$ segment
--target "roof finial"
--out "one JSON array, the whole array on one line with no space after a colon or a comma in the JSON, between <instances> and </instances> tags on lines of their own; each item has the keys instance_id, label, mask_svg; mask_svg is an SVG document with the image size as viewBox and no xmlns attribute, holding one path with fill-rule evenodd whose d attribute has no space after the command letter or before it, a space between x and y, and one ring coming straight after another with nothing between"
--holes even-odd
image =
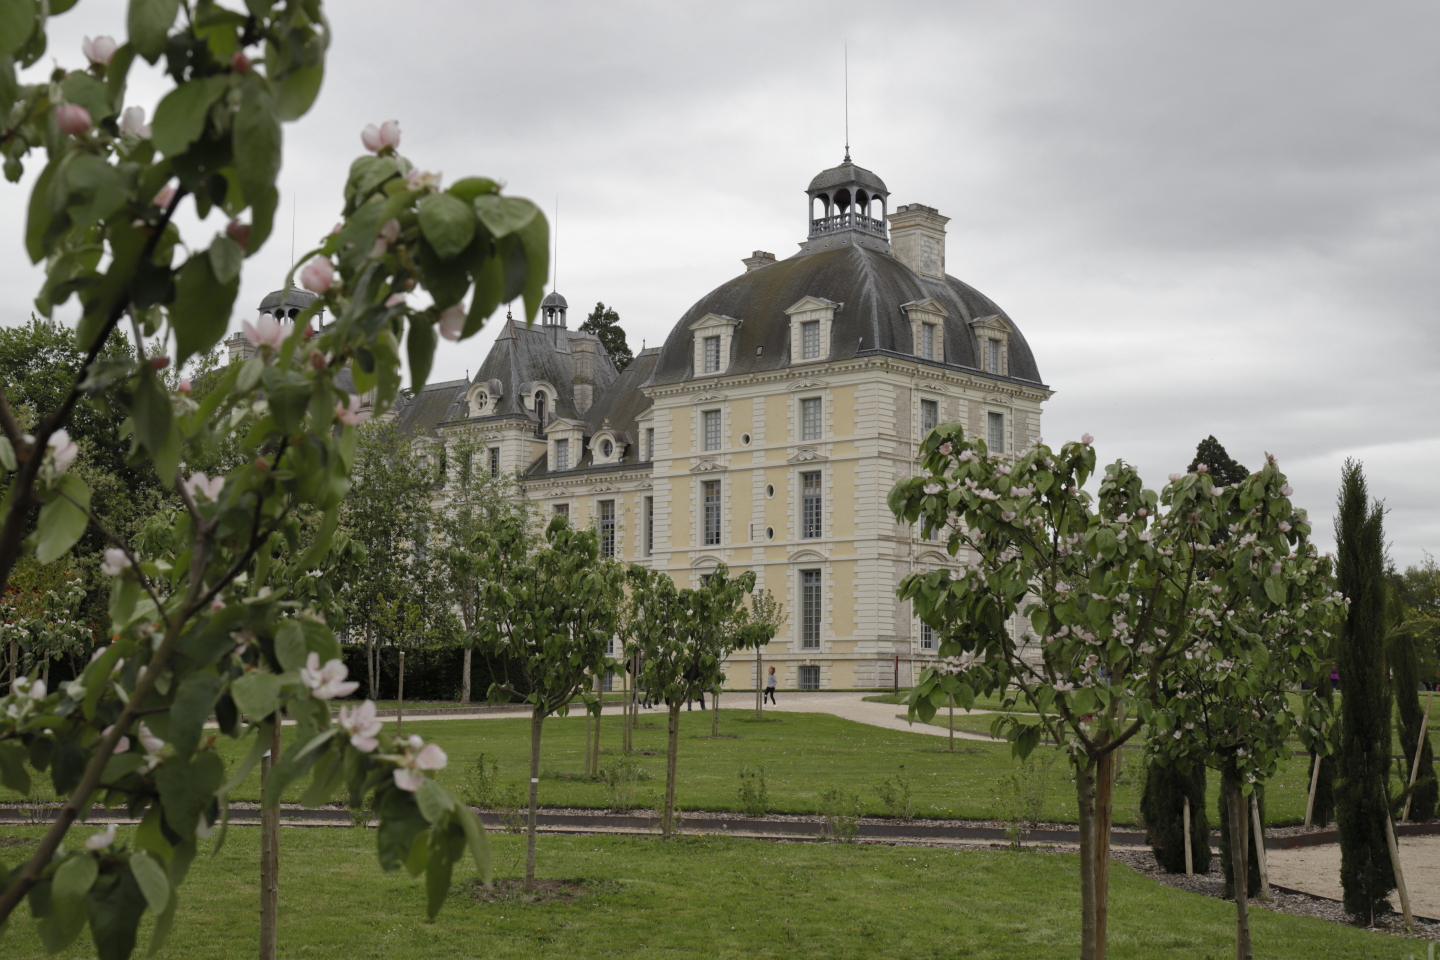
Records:
<instances>
[{"instance_id":1,"label":"roof finial","mask_svg":"<svg viewBox=\"0 0 1440 960\"><path fill-rule=\"evenodd\" d=\"M555 212L553 238L552 273L552 291L558 291L558 226L559 222L558 205L558 191L555 198Z\"/></svg>"},{"instance_id":2,"label":"roof finial","mask_svg":"<svg viewBox=\"0 0 1440 960\"><path fill-rule=\"evenodd\" d=\"M844 162L848 163L851 162L849 147L848 114L848 39L846 39L844 45L844 65L845 117L845 147Z\"/></svg>"}]
</instances>

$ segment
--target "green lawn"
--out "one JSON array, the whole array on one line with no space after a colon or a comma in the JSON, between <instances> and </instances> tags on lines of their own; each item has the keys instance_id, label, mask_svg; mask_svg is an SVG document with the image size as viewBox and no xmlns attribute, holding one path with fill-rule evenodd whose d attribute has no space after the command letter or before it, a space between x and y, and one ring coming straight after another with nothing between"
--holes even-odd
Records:
<instances>
[{"instance_id":1,"label":"green lawn","mask_svg":"<svg viewBox=\"0 0 1440 960\"><path fill-rule=\"evenodd\" d=\"M513 898L487 903L474 898L464 883L456 884L436 922L424 920L423 882L378 870L371 830L283 829L279 955L327 960L391 960L631 957L780 958L1073 958L1078 946L1078 859L1062 855L685 838L667 844L654 838L541 837L538 858L539 876L583 880L577 900L536 905ZM1196 960L1233 956L1233 905L1164 887L1116 863L1112 869L1109 954L1115 960ZM198 858L187 881L172 936L159 957L204 960L254 957L257 949L258 830L234 827L218 858ZM1414 942L1258 909L1252 912L1256 953L1270 960L1398 960ZM15 917L2 950L7 960L43 957L32 923L22 909ZM492 836L497 876L516 876L523 852L522 836ZM0 858L14 860L27 853L39 828L0 828ZM93 957L88 936L62 957ZM148 941L148 917L142 921L139 957Z\"/></svg>"}]
</instances>

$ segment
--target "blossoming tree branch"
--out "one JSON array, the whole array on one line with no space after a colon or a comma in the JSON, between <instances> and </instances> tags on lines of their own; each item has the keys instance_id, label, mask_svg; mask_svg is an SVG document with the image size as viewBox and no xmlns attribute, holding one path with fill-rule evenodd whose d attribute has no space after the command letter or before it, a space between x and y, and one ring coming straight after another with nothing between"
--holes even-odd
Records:
<instances>
[{"instance_id":1,"label":"blossoming tree branch","mask_svg":"<svg viewBox=\"0 0 1440 960\"><path fill-rule=\"evenodd\" d=\"M967 439L958 423L934 429L920 448L924 475L903 480L891 491L890 506L897 517L946 542L950 556L965 555L963 570L918 572L903 579L899 596L913 601L917 616L938 630L942 662L922 675L910 698L910 714L927 721L951 698L967 709L979 694L995 694L1010 707L1021 701L1038 714L1038 724L1022 725L1012 716L1000 716L994 729L1012 739L1016 754L1026 756L1046 737L1067 750L1075 766L1080 825L1083 959L1104 958L1112 788L1116 751L1159 717L1173 713L1185 670L1202 638L1212 643L1245 631L1217 629L1239 617L1269 614L1310 591L1314 565L1286 560L1297 549L1308 558L1308 525L1289 503L1290 489L1272 459L1260 473L1231 488L1216 484L1201 465L1193 474L1174 475L1159 494L1145 488L1135 469L1120 460L1106 468L1095 496L1081 490L1094 473L1096 459L1091 436L1054 450L1040 442L1017 457L991 456L983 441ZM1214 534L1229 524L1243 533L1222 543Z\"/></svg>"},{"instance_id":2,"label":"blossoming tree branch","mask_svg":"<svg viewBox=\"0 0 1440 960\"><path fill-rule=\"evenodd\" d=\"M372 703L331 715L329 700L353 690L322 609L293 588L326 568L365 410L336 382L344 370L381 412L397 397L404 349L416 387L425 382L438 339L474 335L500 303L522 297L533 319L547 271L548 225L532 203L503 195L495 180L474 177L443 184L402 157L397 122L367 128L343 189L342 219L298 271L318 300L292 324L267 316L242 328L257 353L224 369L201 401L185 379L169 390L160 371L212 350L229 326L243 266L272 232L285 123L305 115L320 89L330 37L319 0L250 0L233 8L208 0L130 0L127 39L87 38L78 65L23 84L19 72L46 57L48 16L78 4L13 0L0 5L0 151L12 183L29 163L41 167L29 200L25 249L47 272L36 305L46 315L75 297L79 304L78 339L86 354L62 403L41 414L32 436L21 432L0 388L0 461L7 483L0 524L0 591L27 550L42 564L62 558L91 523L90 490L69 468L76 452L65 430L77 405L103 392L120 395L138 458L147 459L184 507L158 517L169 549L153 556L108 532L111 635L78 679L51 691L33 674L14 684L0 706L0 782L24 793L43 775L65 800L31 858L5 874L0 924L28 897L47 949L61 949L88 927L102 957L129 956L143 911L155 913L154 941L163 942L173 921L179 887L203 837L223 841L228 793L251 772L284 717L297 725L293 745L275 759L264 800L272 806L291 783L309 776L302 802L323 803L342 793L353 808L374 804L380 865L425 874L431 915L442 904L453 867L467 849L484 864L484 837L475 815L426 775L447 762L435 745L384 737ZM97 799L142 821L128 847L103 830L78 848L61 845ZM127 77L136 58L162 65L173 85L153 108L127 102ZM188 456L223 444L242 450L242 465L216 477L185 469ZM231 777L202 727L213 716L222 736L251 740L253 747ZM183 237L174 217L184 204L217 229L208 237ZM104 359L107 340L133 336L134 359ZM323 308L332 321L317 334L310 323ZM319 519L313 527L295 522L301 511ZM169 352L145 352L158 336Z\"/></svg>"}]
</instances>

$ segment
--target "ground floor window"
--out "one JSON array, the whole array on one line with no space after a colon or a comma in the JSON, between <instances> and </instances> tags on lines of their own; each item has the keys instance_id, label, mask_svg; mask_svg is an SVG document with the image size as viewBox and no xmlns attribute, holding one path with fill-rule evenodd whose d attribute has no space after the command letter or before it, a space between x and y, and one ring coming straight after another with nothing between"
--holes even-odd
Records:
<instances>
[{"instance_id":1,"label":"ground floor window","mask_svg":"<svg viewBox=\"0 0 1440 960\"><path fill-rule=\"evenodd\" d=\"M816 665L803 665L798 668L799 672L799 690L820 690L820 667Z\"/></svg>"},{"instance_id":2,"label":"ground floor window","mask_svg":"<svg viewBox=\"0 0 1440 960\"><path fill-rule=\"evenodd\" d=\"M615 674L612 672L607 672L603 680L602 685L603 690L607 692L614 690L614 684Z\"/></svg>"},{"instance_id":3,"label":"ground floor window","mask_svg":"<svg viewBox=\"0 0 1440 960\"><path fill-rule=\"evenodd\" d=\"M935 650L935 632L933 627L928 624L922 623L920 633L920 646L922 650Z\"/></svg>"},{"instance_id":4,"label":"ground floor window","mask_svg":"<svg viewBox=\"0 0 1440 960\"><path fill-rule=\"evenodd\" d=\"M801 631L802 649L818 649L820 645L820 627L822 615L822 587L821 580L822 572L818 570L802 570L802 606Z\"/></svg>"}]
</instances>

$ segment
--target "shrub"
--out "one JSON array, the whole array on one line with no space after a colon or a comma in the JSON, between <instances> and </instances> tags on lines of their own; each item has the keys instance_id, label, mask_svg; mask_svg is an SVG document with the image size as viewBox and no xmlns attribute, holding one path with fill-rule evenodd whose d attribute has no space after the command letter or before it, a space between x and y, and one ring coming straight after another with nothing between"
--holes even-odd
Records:
<instances>
[{"instance_id":1,"label":"shrub","mask_svg":"<svg viewBox=\"0 0 1440 960\"><path fill-rule=\"evenodd\" d=\"M753 769L743 766L739 771L739 786L737 792L738 803L741 810L747 817L759 817L768 812L768 793L763 765Z\"/></svg>"},{"instance_id":2,"label":"shrub","mask_svg":"<svg viewBox=\"0 0 1440 960\"><path fill-rule=\"evenodd\" d=\"M875 788L882 804L890 816L899 819L908 820L913 818L914 812L909 779L904 772L905 767L901 765L897 774L876 783Z\"/></svg>"},{"instance_id":3,"label":"shrub","mask_svg":"<svg viewBox=\"0 0 1440 960\"><path fill-rule=\"evenodd\" d=\"M1000 782L1001 789L995 798L1000 820L1005 823L1005 834L1014 849L1023 846L1023 837L1042 819L1045 803L1048 797L1048 777L1056 755L1052 751L1033 755L1020 763L1014 772L1003 777Z\"/></svg>"},{"instance_id":4,"label":"shrub","mask_svg":"<svg viewBox=\"0 0 1440 960\"><path fill-rule=\"evenodd\" d=\"M1220 831L1219 854L1224 880L1224 897L1232 900L1234 896L1232 861L1230 849L1230 821L1226 795L1221 788L1217 810ZM1246 821L1249 832L1247 837L1248 851L1247 891L1254 895L1260 891L1259 856L1254 839L1254 809L1250 808ZM1255 791L1263 825L1266 806L1264 784L1256 784ZM1247 796L1245 802L1250 803Z\"/></svg>"},{"instance_id":5,"label":"shrub","mask_svg":"<svg viewBox=\"0 0 1440 960\"><path fill-rule=\"evenodd\" d=\"M1180 772L1174 765L1153 757L1146 765L1145 782L1141 799L1141 816L1157 863L1170 874L1181 874L1185 869L1184 828L1184 802L1187 795L1190 801L1191 827L1191 852L1193 868L1197 874L1207 874L1210 868L1209 823L1205 801L1206 783L1206 766L1196 762L1188 773Z\"/></svg>"},{"instance_id":6,"label":"shrub","mask_svg":"<svg viewBox=\"0 0 1440 960\"><path fill-rule=\"evenodd\" d=\"M613 812L623 812L635 809L638 805L639 783L650 780L650 774L630 755L621 755L614 758L601 769L599 777L605 788L607 809Z\"/></svg>"},{"instance_id":7,"label":"shrub","mask_svg":"<svg viewBox=\"0 0 1440 960\"><path fill-rule=\"evenodd\" d=\"M825 819L824 834L832 839L847 843L854 843L858 830L858 821L864 810L862 801L857 793L842 790L832 787L820 793L821 811Z\"/></svg>"}]
</instances>

